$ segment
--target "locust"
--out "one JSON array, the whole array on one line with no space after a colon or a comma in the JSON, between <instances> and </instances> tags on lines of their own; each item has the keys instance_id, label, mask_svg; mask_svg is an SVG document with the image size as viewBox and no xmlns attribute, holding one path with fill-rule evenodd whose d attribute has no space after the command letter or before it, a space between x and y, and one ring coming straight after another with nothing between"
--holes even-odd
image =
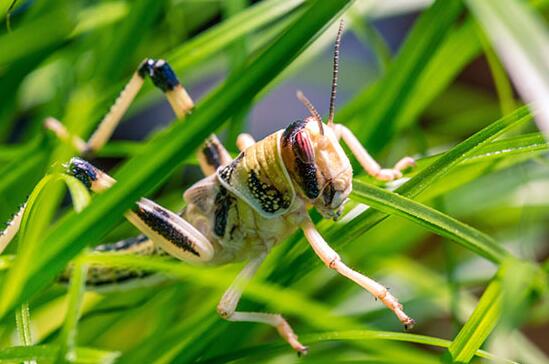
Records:
<instances>
[{"instance_id":1,"label":"locust","mask_svg":"<svg viewBox=\"0 0 549 364\"><path fill-rule=\"evenodd\" d=\"M287 321L279 313L249 312L238 311L237 307L245 286L252 278L268 254L275 246L300 228L316 254L325 265L364 288L391 310L406 328L411 328L416 322L405 313L401 304L383 285L347 266L317 230L307 211L314 207L324 218L335 220L339 218L352 190L352 165L339 142L345 143L364 170L376 179L389 181L401 178L403 170L414 166L414 159L405 156L392 168L382 169L347 127L334 121L340 45L343 26L341 21L334 46L332 82L328 117L325 122L310 101L298 90L297 97L311 114L301 120L297 120L257 142L250 134L241 134L237 139L238 155L234 160L215 135L211 135L197 152L199 164L205 176L184 192L185 208L179 212L173 212L146 198L142 198L124 216L143 234L137 237L95 247L94 252L118 252L123 254L168 255L182 261L210 265L220 265L245 261L244 267L222 297L216 309L222 318L231 321L257 322L273 326L288 344L299 353L306 354L308 349L300 341ZM108 140L147 78L165 94L178 120L183 120L194 108L194 103L168 63L163 60L145 59L139 66L119 96L88 141L71 134L57 119L47 118L44 126L60 139L73 145L81 155L90 155L99 150ZM74 156L67 165L66 173L77 178L93 193L101 193L117 182L113 178L84 159ZM86 283L90 286L98 286L140 278L142 273L118 268L90 267ZM15 215L0 238L0 253L18 231L24 206Z\"/></svg>"}]
</instances>

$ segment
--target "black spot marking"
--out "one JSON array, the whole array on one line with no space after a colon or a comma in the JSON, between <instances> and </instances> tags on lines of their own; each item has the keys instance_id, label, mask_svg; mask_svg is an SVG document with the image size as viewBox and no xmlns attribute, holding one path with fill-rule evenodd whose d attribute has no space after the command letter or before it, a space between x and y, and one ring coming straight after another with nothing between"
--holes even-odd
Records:
<instances>
[{"instance_id":1,"label":"black spot marking","mask_svg":"<svg viewBox=\"0 0 549 364\"><path fill-rule=\"evenodd\" d=\"M215 200L215 209L214 228L214 232L217 236L222 237L225 235L226 228L229 211L231 207L235 200L235 198L229 193L227 189L222 186L221 185L219 191L216 195Z\"/></svg>"},{"instance_id":2,"label":"black spot marking","mask_svg":"<svg viewBox=\"0 0 549 364\"><path fill-rule=\"evenodd\" d=\"M285 209L289 207L291 202L288 198L275 187L261 181L258 176L258 172L254 170L250 171L247 183L252 196L260 203L261 207L265 212L274 213L281 209Z\"/></svg>"},{"instance_id":3,"label":"black spot marking","mask_svg":"<svg viewBox=\"0 0 549 364\"><path fill-rule=\"evenodd\" d=\"M169 220L169 214L163 210L155 207L152 211L143 209L138 207L135 211L140 218L153 230L169 241L176 245L176 246L197 256L200 256L198 252L194 248L190 239L172 225Z\"/></svg>"},{"instance_id":4,"label":"black spot marking","mask_svg":"<svg viewBox=\"0 0 549 364\"><path fill-rule=\"evenodd\" d=\"M141 78L144 78L152 74L152 69L154 65L155 62L156 61L150 58L146 58L139 67L137 72Z\"/></svg>"},{"instance_id":5,"label":"black spot marking","mask_svg":"<svg viewBox=\"0 0 549 364\"><path fill-rule=\"evenodd\" d=\"M164 92L172 90L177 86L181 84L170 65L166 61L160 60L146 59L141 65L138 69L138 73L143 79L146 75L150 77L154 84Z\"/></svg>"},{"instance_id":6,"label":"black spot marking","mask_svg":"<svg viewBox=\"0 0 549 364\"><path fill-rule=\"evenodd\" d=\"M73 176L79 180L85 185L88 190L91 189L91 183L97 180L97 173L96 169L93 165L86 161L79 158L72 158L68 165L67 172L68 174Z\"/></svg>"},{"instance_id":7,"label":"black spot marking","mask_svg":"<svg viewBox=\"0 0 549 364\"><path fill-rule=\"evenodd\" d=\"M221 164L221 157L218 144L214 142L210 141L207 141L204 145L202 152L206 159L207 164L215 168L218 168Z\"/></svg>"},{"instance_id":8,"label":"black spot marking","mask_svg":"<svg viewBox=\"0 0 549 364\"><path fill-rule=\"evenodd\" d=\"M240 162L244 157L244 152L241 152L231 163L224 167L219 171L219 175L221 179L230 184L230 181L232 177L232 175Z\"/></svg>"}]
</instances>

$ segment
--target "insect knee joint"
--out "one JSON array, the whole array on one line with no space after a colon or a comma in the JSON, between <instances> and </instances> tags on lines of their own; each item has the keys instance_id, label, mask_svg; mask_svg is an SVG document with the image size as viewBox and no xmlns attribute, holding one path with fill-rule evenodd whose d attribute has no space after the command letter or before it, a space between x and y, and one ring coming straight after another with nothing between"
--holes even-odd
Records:
<instances>
[{"instance_id":1,"label":"insect knee joint","mask_svg":"<svg viewBox=\"0 0 549 364\"><path fill-rule=\"evenodd\" d=\"M335 255L329 262L327 265L330 269L336 270L338 264L341 260L340 256L339 255Z\"/></svg>"},{"instance_id":2,"label":"insect knee joint","mask_svg":"<svg viewBox=\"0 0 549 364\"><path fill-rule=\"evenodd\" d=\"M226 309L228 308L221 304L220 303L217 307L217 311L220 317L226 320L227 320L231 317L234 312L234 309Z\"/></svg>"},{"instance_id":3,"label":"insect knee joint","mask_svg":"<svg viewBox=\"0 0 549 364\"><path fill-rule=\"evenodd\" d=\"M149 76L155 86L159 88L165 92L172 90L181 83L178 79L173 70L167 62L163 60L155 60L150 58L146 58L142 63L138 69L138 73L143 79L145 76Z\"/></svg>"}]
</instances>

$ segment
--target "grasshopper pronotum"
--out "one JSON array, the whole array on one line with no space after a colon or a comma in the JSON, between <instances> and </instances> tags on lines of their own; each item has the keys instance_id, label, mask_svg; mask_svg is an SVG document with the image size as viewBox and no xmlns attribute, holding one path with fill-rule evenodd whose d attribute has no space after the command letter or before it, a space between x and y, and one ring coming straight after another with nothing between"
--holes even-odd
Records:
<instances>
[{"instance_id":1,"label":"grasshopper pronotum","mask_svg":"<svg viewBox=\"0 0 549 364\"><path fill-rule=\"evenodd\" d=\"M413 165L414 161L409 156L402 159L391 169L382 169L368 153L349 129L333 122L338 70L339 49L343 23L340 23L334 50L333 80L328 120L324 123L318 112L300 91L297 96L304 104L311 115L303 120L299 120L257 142L249 134L242 134L236 139L240 154L233 160L215 135L210 136L198 153L201 168L206 177L193 185L183 194L187 204L182 212L174 213L145 198L138 200L136 208L126 212L126 218L145 235L97 247L95 251L114 251L131 254L168 254L180 260L216 265L246 260L247 264L223 296L217 308L218 313L226 320L261 322L274 326L285 340L299 353L305 353L308 349L301 344L288 323L280 314L235 311L245 284L251 279L270 250L298 228L302 229L310 245L325 265L360 285L391 309L406 327L411 327L415 321L406 315L395 297L382 285L346 266L318 232L308 215L307 208L314 207L326 218L337 219L352 189L352 166L339 143L342 139L368 174L385 181L402 177L401 170ZM81 154L97 151L105 144L147 77L164 92L177 117L182 120L195 105L166 61L146 59L139 67L95 132L87 142L69 133L60 122L52 118L46 120L45 126L61 139L74 145ZM92 191L98 193L112 186L115 180L86 161L74 157L68 164L67 173L76 177ZM135 271L120 270L116 273L103 274L102 267L91 267L86 282L91 285L102 285L138 277ZM0 237L0 253L19 229L23 207L15 216Z\"/></svg>"}]
</instances>

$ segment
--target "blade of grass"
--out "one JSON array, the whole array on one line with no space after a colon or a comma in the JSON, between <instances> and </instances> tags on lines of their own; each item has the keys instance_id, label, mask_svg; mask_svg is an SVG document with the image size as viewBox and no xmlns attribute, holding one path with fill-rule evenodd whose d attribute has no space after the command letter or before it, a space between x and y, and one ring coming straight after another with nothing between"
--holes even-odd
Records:
<instances>
[{"instance_id":1,"label":"blade of grass","mask_svg":"<svg viewBox=\"0 0 549 364\"><path fill-rule=\"evenodd\" d=\"M413 198L417 196L422 192L428 189L431 184L445 175L457 165L464 160L476 150L508 130L531 120L531 116L526 107L521 107L511 114L491 124L451 149L438 159L410 180L397 189L395 192L409 198ZM353 220L342 229L343 236L339 235L339 240L357 236L368 230L374 225L383 220L387 215L380 213L376 213L372 211L364 214Z\"/></svg>"},{"instance_id":2,"label":"blade of grass","mask_svg":"<svg viewBox=\"0 0 549 364\"><path fill-rule=\"evenodd\" d=\"M340 341L345 342L374 340L372 341L395 341L412 343L443 348L448 348L452 342L447 340L429 336L406 333L399 333L383 331L355 330L346 331L324 332L325 333L301 335L300 339L307 345L329 341ZM198 362L211 364L216 363L224 363L239 359L250 358L250 356L261 355L264 359L266 354L277 352L285 348L280 344L269 344L256 347L247 348L242 350L202 360ZM483 350L478 350L473 354L480 358L501 362L510 363L516 363L512 361L503 359Z\"/></svg>"},{"instance_id":3,"label":"blade of grass","mask_svg":"<svg viewBox=\"0 0 549 364\"><path fill-rule=\"evenodd\" d=\"M241 101L252 97L294 59L328 22L334 19L349 2L345 0L328 2L314 1L301 17L296 21L268 48L247 67L239 77L233 77L198 105L194 113L188 117L186 123L175 124L148 144L143 153L126 163L116 175L119 182L103 194L97 196L92 204L78 215L70 214L61 219L40 243L49 249L22 274L17 285L23 290L0 302L0 318L33 293L53 279L72 257L87 244L91 243L117 224L124 211L131 207L134 201L151 190L168 177L170 173L182 164L184 157L196 148L202 140L232 114L239 109L238 105ZM14 287L8 282L4 282L3 293Z\"/></svg>"},{"instance_id":4,"label":"blade of grass","mask_svg":"<svg viewBox=\"0 0 549 364\"><path fill-rule=\"evenodd\" d=\"M57 356L59 349L57 346L51 345L36 345L38 346L24 347L19 346L7 348L0 350L0 361L9 363L35 360L39 362L53 362ZM76 348L76 353L77 353L75 362L80 363L98 363L107 364L114 363L119 354L120 353L81 347Z\"/></svg>"},{"instance_id":5,"label":"blade of grass","mask_svg":"<svg viewBox=\"0 0 549 364\"><path fill-rule=\"evenodd\" d=\"M132 59L131 55L135 53L137 46L141 40L150 30L154 21L167 1L164 0L139 0L133 1L129 12L123 21L115 26L117 35L108 45L108 49L101 54L101 61L97 70L94 74L94 79L104 80L109 84L114 80L119 79L125 68L121 66L120 59L127 58Z\"/></svg>"},{"instance_id":6,"label":"blade of grass","mask_svg":"<svg viewBox=\"0 0 549 364\"><path fill-rule=\"evenodd\" d=\"M126 2L120 1L113 1L106 3L101 3L82 9L77 15L78 22L71 35L71 37L76 37L86 32L94 30L111 24L123 19L129 13L129 6Z\"/></svg>"},{"instance_id":7,"label":"blade of grass","mask_svg":"<svg viewBox=\"0 0 549 364\"><path fill-rule=\"evenodd\" d=\"M61 343L57 360L60 362L74 362L77 357L76 337L78 320L80 316L81 307L84 293L87 274L87 266L83 264L78 259L73 263L68 292L67 308L65 320L59 339ZM71 194L74 210L78 213L82 211L89 203L91 199L88 191L84 185L74 177L62 174L62 177L68 187Z\"/></svg>"},{"instance_id":8,"label":"blade of grass","mask_svg":"<svg viewBox=\"0 0 549 364\"><path fill-rule=\"evenodd\" d=\"M281 16L283 16L302 4L304 0L292 0L288 1L274 0L269 0L258 3L235 15L216 26L211 28L198 36L190 40L178 48L170 52L166 55L166 59L170 60L173 68L178 72L185 71L190 65L195 64L207 58L225 47L245 34L267 24Z\"/></svg>"},{"instance_id":9,"label":"blade of grass","mask_svg":"<svg viewBox=\"0 0 549 364\"><path fill-rule=\"evenodd\" d=\"M502 290L501 281L497 275L488 286L482 296L474 311L469 319L448 348L447 357L451 362L460 363L469 363L478 349L484 342L495 327L499 319L501 312L501 297Z\"/></svg>"},{"instance_id":10,"label":"blade of grass","mask_svg":"<svg viewBox=\"0 0 549 364\"><path fill-rule=\"evenodd\" d=\"M67 311L64 324L59 337L60 345L57 361L60 362L74 362L77 357L76 346L76 340L78 320L80 316L81 305L85 289L85 284L87 273L87 266L83 264L77 259L71 269L70 284L68 292Z\"/></svg>"},{"instance_id":11,"label":"blade of grass","mask_svg":"<svg viewBox=\"0 0 549 364\"><path fill-rule=\"evenodd\" d=\"M348 16L351 20L351 24L352 30L358 39L367 47L371 47L376 58L379 70L382 72L388 68L390 64L392 55L389 47L381 35L368 19L365 20L355 9L351 9Z\"/></svg>"},{"instance_id":12,"label":"blade of grass","mask_svg":"<svg viewBox=\"0 0 549 364\"><path fill-rule=\"evenodd\" d=\"M549 51L549 33L540 14L536 13L526 2L511 0L467 0L465 2L487 33L511 76L519 92L526 102L532 103L538 124L545 134L549 136L549 110L546 105L549 98L549 74L547 70L549 66L547 55Z\"/></svg>"},{"instance_id":13,"label":"blade of grass","mask_svg":"<svg viewBox=\"0 0 549 364\"><path fill-rule=\"evenodd\" d=\"M353 191L351 198L384 212L401 216L421 225L429 230L454 241L477 254L482 256L497 264L510 254L490 237L483 233L453 218L427 206L384 189L358 181L354 181L353 186Z\"/></svg>"},{"instance_id":14,"label":"blade of grass","mask_svg":"<svg viewBox=\"0 0 549 364\"><path fill-rule=\"evenodd\" d=\"M498 324L503 311L503 299L505 293L514 295L507 298L506 313L510 316L506 316L505 324L507 330L525 308L525 300L532 289L545 288L546 277L541 268L529 262L518 261L513 258L507 258L501 265L496 275L486 289L473 312L448 349L445 358L457 363L469 363L475 353L483 344ZM514 281L509 285L509 279Z\"/></svg>"},{"instance_id":15,"label":"blade of grass","mask_svg":"<svg viewBox=\"0 0 549 364\"><path fill-rule=\"evenodd\" d=\"M359 120L362 124L359 128L356 121L348 123L357 133L359 139L364 141L369 151L373 153L379 152L391 137L396 129L394 124L399 112L413 91L419 78L429 60L440 46L461 12L463 7L460 1L449 0L451 1L437 1L426 11L422 13L391 65L380 81L376 83L367 100L353 116L364 116Z\"/></svg>"},{"instance_id":16,"label":"blade of grass","mask_svg":"<svg viewBox=\"0 0 549 364\"><path fill-rule=\"evenodd\" d=\"M503 67L485 35L479 27L477 27L477 34L481 44L490 69L499 101L502 115L505 115L513 111L516 107L512 87Z\"/></svg>"},{"instance_id":17,"label":"blade of grass","mask_svg":"<svg viewBox=\"0 0 549 364\"><path fill-rule=\"evenodd\" d=\"M33 342L31 334L31 327L30 312L28 303L24 303L19 308L16 313L16 326L20 344L27 347L32 346Z\"/></svg>"},{"instance_id":18,"label":"blade of grass","mask_svg":"<svg viewBox=\"0 0 549 364\"><path fill-rule=\"evenodd\" d=\"M58 6L53 10L45 14L40 17L28 22L9 33L0 36L0 48L2 51L0 54L0 70L4 70L6 66L26 56L52 46L58 45L71 31L75 25L68 6ZM36 34L42 35L38 38Z\"/></svg>"}]
</instances>

